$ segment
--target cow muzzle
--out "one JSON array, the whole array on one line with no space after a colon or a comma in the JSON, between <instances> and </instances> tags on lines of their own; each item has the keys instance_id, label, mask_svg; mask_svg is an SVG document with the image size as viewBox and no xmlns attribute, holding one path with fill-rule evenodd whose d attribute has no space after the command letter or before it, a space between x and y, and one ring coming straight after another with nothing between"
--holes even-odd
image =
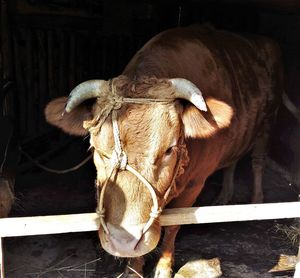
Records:
<instances>
[{"instance_id":1,"label":"cow muzzle","mask_svg":"<svg viewBox=\"0 0 300 278\"><path fill-rule=\"evenodd\" d=\"M105 233L101 228L99 231L99 237L103 248L109 253L115 256L122 257L137 257L142 256L152 251L157 245L159 241L161 229L158 223L153 224L146 232L143 232L146 223L134 225L130 225L122 226L112 224L108 222L107 226L109 233Z\"/></svg>"}]
</instances>

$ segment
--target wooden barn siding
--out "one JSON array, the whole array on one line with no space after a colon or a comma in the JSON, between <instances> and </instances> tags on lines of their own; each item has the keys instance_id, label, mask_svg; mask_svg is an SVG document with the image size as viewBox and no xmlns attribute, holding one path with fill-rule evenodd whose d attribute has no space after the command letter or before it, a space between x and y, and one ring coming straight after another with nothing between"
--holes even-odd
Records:
<instances>
[{"instance_id":1,"label":"wooden barn siding","mask_svg":"<svg viewBox=\"0 0 300 278\"><path fill-rule=\"evenodd\" d=\"M63 25L53 27L47 26L39 26L39 20L35 21L31 24L23 18L14 17L12 26L14 69L16 80L16 93L18 108L17 115L21 137L29 137L47 130L47 125L44 119L43 110L47 102L57 96L68 95L71 89L77 84L85 80L98 78L105 79L118 74L124 66L133 52L137 47L138 41L129 36L111 35L104 35L98 30L93 29L67 28Z\"/></svg>"},{"instance_id":2,"label":"wooden barn siding","mask_svg":"<svg viewBox=\"0 0 300 278\"><path fill-rule=\"evenodd\" d=\"M11 93L12 89L12 75L13 73L11 44L11 40L8 16L8 9L6 1L2 0L0 2L0 116L10 116L13 114L10 112L14 110L13 103L13 98Z\"/></svg>"},{"instance_id":3,"label":"wooden barn siding","mask_svg":"<svg viewBox=\"0 0 300 278\"><path fill-rule=\"evenodd\" d=\"M259 32L273 37L280 45L282 50L285 69L285 76L286 80L287 90L289 94L295 103L300 106L300 93L299 95L300 84L299 74L300 64L300 15L262 13L260 17L260 21L259 25L260 27Z\"/></svg>"},{"instance_id":4,"label":"wooden barn siding","mask_svg":"<svg viewBox=\"0 0 300 278\"><path fill-rule=\"evenodd\" d=\"M294 14L276 13L264 12L260 14L259 33L273 37L280 45L282 50L285 74L285 82L287 94L296 106L300 109L300 35L300 14ZM299 124L293 116L282 106L278 113L277 122L271 141L271 148L270 153L272 158L288 169L293 171L293 168L299 164L300 147L299 143L300 137Z\"/></svg>"},{"instance_id":5,"label":"wooden barn siding","mask_svg":"<svg viewBox=\"0 0 300 278\"><path fill-rule=\"evenodd\" d=\"M56 96L67 95L74 86L84 80L96 78L106 79L119 74L132 55L149 37L163 29L177 26L179 6L181 7L181 26L197 23L210 22L215 26L235 31L244 31L264 34L272 37L279 42L283 50L287 81L287 90L292 99L296 104L300 105L299 90L300 85L299 72L300 50L299 43L300 21L296 8L287 12L278 8L269 10L258 5L243 5L234 1L222 1L217 5L208 1L194 1L181 4L165 1L154 4L110 1L103 1L103 7L98 7L94 13L91 5L87 5L87 10L82 9L82 1L69 1L73 6L69 9L63 6L67 0L61 2L62 7L56 4L55 8L49 9L46 4L54 0L36 2L34 9L22 5L28 0L15 0L9 3L18 3L12 9L9 15L12 39L13 64L15 80L15 94L11 112L15 115L16 121L19 125L19 135L21 139L33 137L47 132L51 129L44 121L43 110L47 102ZM293 151L289 143L283 142L292 120L289 115L283 114L288 120L280 119L278 131L285 130L282 134L278 135L278 141L273 143L280 151L283 144L288 153ZM285 158L278 157L289 162L289 154Z\"/></svg>"}]
</instances>

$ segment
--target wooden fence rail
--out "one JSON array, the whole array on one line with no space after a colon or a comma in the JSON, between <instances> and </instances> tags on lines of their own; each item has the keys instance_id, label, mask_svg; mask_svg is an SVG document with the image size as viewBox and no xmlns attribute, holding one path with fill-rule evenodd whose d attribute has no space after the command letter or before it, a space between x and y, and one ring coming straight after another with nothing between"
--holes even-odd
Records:
<instances>
[{"instance_id":1,"label":"wooden fence rail","mask_svg":"<svg viewBox=\"0 0 300 278\"><path fill-rule=\"evenodd\" d=\"M219 206L197 207L187 208L165 209L160 217L160 224L163 226L212 223L244 221L263 220L293 218L300 218L300 202L286 202L284 203L252 204L246 205L235 205ZM6 218L0 219L0 245L3 237L8 237L27 236L49 234L53 234L77 232L94 231L98 230L99 225L98 218L96 213L86 213L82 214L59 215L47 216L26 217L12 218ZM1 274L0 278L4 278L4 268L2 260L1 267ZM0 259L3 259L3 251L1 246L0 249Z\"/></svg>"}]
</instances>

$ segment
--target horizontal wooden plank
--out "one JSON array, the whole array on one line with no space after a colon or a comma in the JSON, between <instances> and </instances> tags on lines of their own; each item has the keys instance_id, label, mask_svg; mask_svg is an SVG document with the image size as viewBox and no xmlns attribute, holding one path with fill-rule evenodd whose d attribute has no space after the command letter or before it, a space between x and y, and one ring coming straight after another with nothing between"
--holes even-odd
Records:
<instances>
[{"instance_id":1,"label":"horizontal wooden plank","mask_svg":"<svg viewBox=\"0 0 300 278\"><path fill-rule=\"evenodd\" d=\"M287 218L300 218L300 202L286 202L284 203L274 203L258 204L238 205L216 206L212 206L193 208L187 208L165 209L161 218L161 225L166 226L173 225L177 223L181 225L190 224L218 223L223 222L251 221L254 220L282 219Z\"/></svg>"},{"instance_id":2,"label":"horizontal wooden plank","mask_svg":"<svg viewBox=\"0 0 300 278\"><path fill-rule=\"evenodd\" d=\"M285 203L278 203L239 205L217 206L165 209L160 217L160 222L162 226L193 224L215 223L224 222L246 221L275 219L292 218L300 218L300 202L287 202ZM0 219L0 237L9 237L34 235L53 234L77 232L94 231L98 229L99 225L98 217L96 213L85 213L83 214L57 215L49 216L22 217L16 218L8 218Z\"/></svg>"}]
</instances>

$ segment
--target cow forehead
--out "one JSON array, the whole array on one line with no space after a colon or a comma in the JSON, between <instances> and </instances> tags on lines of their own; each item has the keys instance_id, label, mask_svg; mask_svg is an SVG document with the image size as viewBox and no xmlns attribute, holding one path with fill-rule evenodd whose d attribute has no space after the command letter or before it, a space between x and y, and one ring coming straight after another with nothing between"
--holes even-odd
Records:
<instances>
[{"instance_id":1,"label":"cow forehead","mask_svg":"<svg viewBox=\"0 0 300 278\"><path fill-rule=\"evenodd\" d=\"M124 149L129 153L143 154L147 156L154 155L166 149L172 145L176 144L178 138L180 133L180 118L177 105L175 103L167 104L159 104L147 104L143 105L130 104L118 110L118 124L120 132L120 138ZM106 152L111 152L114 147L114 142L112 128L111 116L109 116L105 122L96 138L92 138L93 144L96 144L98 148Z\"/></svg>"}]
</instances>

